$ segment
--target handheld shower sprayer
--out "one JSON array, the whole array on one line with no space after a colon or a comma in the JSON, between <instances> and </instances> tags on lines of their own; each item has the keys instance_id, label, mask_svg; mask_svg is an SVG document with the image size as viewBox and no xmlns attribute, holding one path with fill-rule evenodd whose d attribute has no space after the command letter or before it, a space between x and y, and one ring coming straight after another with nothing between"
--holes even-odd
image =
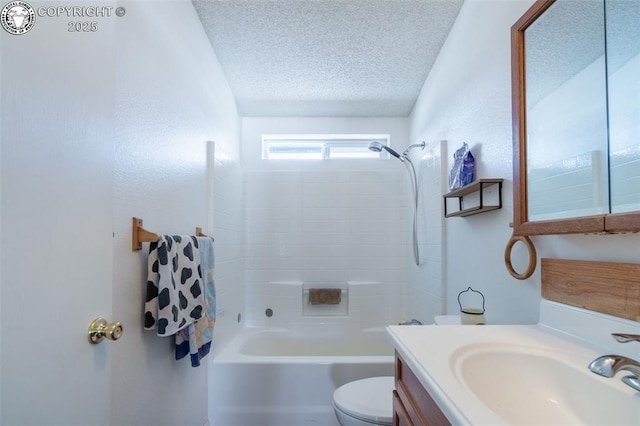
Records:
<instances>
[{"instance_id":1,"label":"handheld shower sprayer","mask_svg":"<svg viewBox=\"0 0 640 426\"><path fill-rule=\"evenodd\" d=\"M386 145L378 141L371 141L368 149L374 152L381 152L385 150L392 155L397 158L405 164L410 174L413 196L413 246L414 262L418 267L420 264L420 259L417 238L417 220L418 198L418 187L417 176L415 168L409 154L412 149L415 148L425 149L427 143L423 142L409 145L401 155Z\"/></svg>"}]
</instances>

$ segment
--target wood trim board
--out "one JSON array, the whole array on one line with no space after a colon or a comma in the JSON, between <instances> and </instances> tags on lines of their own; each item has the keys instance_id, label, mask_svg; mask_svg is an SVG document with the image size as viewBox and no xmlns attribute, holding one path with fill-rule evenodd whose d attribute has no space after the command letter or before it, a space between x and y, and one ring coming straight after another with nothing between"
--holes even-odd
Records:
<instances>
[{"instance_id":1,"label":"wood trim board","mask_svg":"<svg viewBox=\"0 0 640 426\"><path fill-rule=\"evenodd\" d=\"M549 300L640 322L640 264L626 263L553 259L542 258L541 265L542 297Z\"/></svg>"}]
</instances>

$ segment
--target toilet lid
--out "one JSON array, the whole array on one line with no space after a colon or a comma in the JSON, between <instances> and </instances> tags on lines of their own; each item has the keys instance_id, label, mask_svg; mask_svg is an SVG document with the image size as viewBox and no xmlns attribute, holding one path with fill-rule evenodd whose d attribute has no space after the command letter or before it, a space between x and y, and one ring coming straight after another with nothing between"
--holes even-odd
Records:
<instances>
[{"instance_id":1,"label":"toilet lid","mask_svg":"<svg viewBox=\"0 0 640 426\"><path fill-rule=\"evenodd\" d=\"M392 394L394 387L394 376L386 376L384 377L376 377L359 380L345 384L337 389L334 393L334 402L337 408L349 415L358 418L371 422L388 423L392 422L393 410L393 398Z\"/></svg>"}]
</instances>

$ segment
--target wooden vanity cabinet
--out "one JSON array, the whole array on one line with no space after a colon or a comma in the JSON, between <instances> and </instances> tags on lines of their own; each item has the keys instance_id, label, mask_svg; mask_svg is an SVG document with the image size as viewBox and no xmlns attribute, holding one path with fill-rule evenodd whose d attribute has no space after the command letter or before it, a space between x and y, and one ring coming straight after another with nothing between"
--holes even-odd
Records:
<instances>
[{"instance_id":1,"label":"wooden vanity cabinet","mask_svg":"<svg viewBox=\"0 0 640 426\"><path fill-rule=\"evenodd\" d=\"M402 359L396 351L395 362L395 389L393 392L393 410L394 408L393 422L394 426L412 426L435 425L450 425L450 423L437 405L419 381L415 375Z\"/></svg>"}]
</instances>

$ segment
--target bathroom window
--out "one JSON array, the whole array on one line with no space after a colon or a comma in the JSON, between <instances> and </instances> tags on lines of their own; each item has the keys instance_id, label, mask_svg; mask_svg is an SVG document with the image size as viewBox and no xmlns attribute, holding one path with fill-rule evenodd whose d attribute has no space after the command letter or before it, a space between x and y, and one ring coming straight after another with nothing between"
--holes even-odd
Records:
<instances>
[{"instance_id":1,"label":"bathroom window","mask_svg":"<svg viewBox=\"0 0 640 426\"><path fill-rule=\"evenodd\" d=\"M309 159L348 159L363 158L367 159L386 158L388 154L384 151L376 152L369 150L369 145L373 140L389 146L390 135L370 134L327 134L323 135L262 135L262 158L271 160L286 159L304 160Z\"/></svg>"}]
</instances>

